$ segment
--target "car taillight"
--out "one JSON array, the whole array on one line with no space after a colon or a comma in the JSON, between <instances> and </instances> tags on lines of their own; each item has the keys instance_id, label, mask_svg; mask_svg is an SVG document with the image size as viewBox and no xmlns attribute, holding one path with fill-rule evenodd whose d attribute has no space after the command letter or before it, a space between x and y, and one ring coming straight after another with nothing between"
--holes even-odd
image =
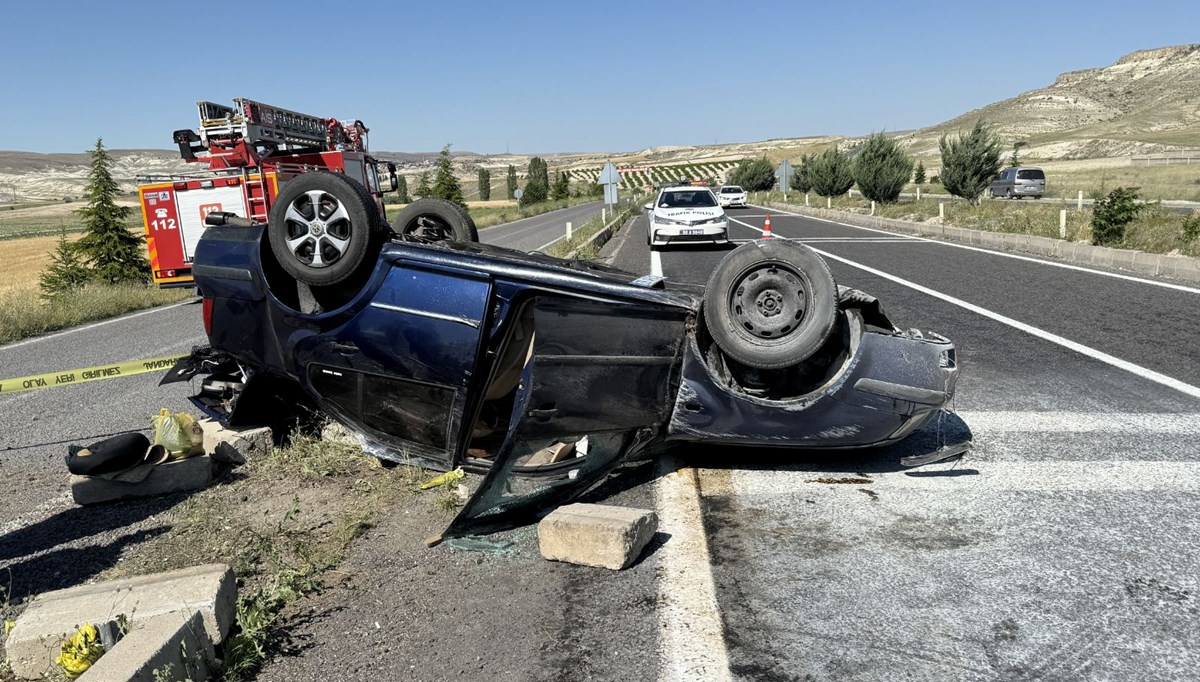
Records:
<instances>
[{"instance_id":1,"label":"car taillight","mask_svg":"<svg viewBox=\"0 0 1200 682\"><path fill-rule=\"evenodd\" d=\"M203 323L206 335L211 336L212 328L213 298L206 297L202 299L202 313Z\"/></svg>"}]
</instances>

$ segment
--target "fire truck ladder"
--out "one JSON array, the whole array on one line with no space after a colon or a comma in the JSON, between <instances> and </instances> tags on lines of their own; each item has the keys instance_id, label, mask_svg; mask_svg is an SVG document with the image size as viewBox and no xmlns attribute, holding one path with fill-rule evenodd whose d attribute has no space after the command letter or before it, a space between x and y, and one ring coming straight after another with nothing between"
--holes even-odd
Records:
<instances>
[{"instance_id":1,"label":"fire truck ladder","mask_svg":"<svg viewBox=\"0 0 1200 682\"><path fill-rule=\"evenodd\" d=\"M328 119L300 113L241 98L233 99L234 107L203 101L197 103L200 120L200 140L208 147L210 139L231 141L240 138L252 144L270 144L282 149L293 147L326 147L328 136Z\"/></svg>"},{"instance_id":2,"label":"fire truck ladder","mask_svg":"<svg viewBox=\"0 0 1200 682\"><path fill-rule=\"evenodd\" d=\"M248 218L256 222L266 222L270 207L268 201L268 197L265 174L260 169L253 173L247 168L243 167L241 170L247 204Z\"/></svg>"}]
</instances>

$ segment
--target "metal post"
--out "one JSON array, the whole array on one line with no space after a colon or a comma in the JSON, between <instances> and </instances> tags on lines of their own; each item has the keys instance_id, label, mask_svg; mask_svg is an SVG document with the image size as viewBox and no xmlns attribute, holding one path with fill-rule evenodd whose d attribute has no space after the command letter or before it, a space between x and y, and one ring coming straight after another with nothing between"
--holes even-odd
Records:
<instances>
[{"instance_id":1,"label":"metal post","mask_svg":"<svg viewBox=\"0 0 1200 682\"><path fill-rule=\"evenodd\" d=\"M1059 218L1059 226L1060 238L1066 239L1067 210L1061 208Z\"/></svg>"},{"instance_id":2,"label":"metal post","mask_svg":"<svg viewBox=\"0 0 1200 682\"><path fill-rule=\"evenodd\" d=\"M1077 211L1081 211L1083 207L1083 191L1079 189L1077 197Z\"/></svg>"},{"instance_id":3,"label":"metal post","mask_svg":"<svg viewBox=\"0 0 1200 682\"><path fill-rule=\"evenodd\" d=\"M606 212L606 207L602 207L602 223L607 223Z\"/></svg>"},{"instance_id":4,"label":"metal post","mask_svg":"<svg viewBox=\"0 0 1200 682\"><path fill-rule=\"evenodd\" d=\"M944 202L939 202L939 219L943 221L945 220L945 206Z\"/></svg>"}]
</instances>

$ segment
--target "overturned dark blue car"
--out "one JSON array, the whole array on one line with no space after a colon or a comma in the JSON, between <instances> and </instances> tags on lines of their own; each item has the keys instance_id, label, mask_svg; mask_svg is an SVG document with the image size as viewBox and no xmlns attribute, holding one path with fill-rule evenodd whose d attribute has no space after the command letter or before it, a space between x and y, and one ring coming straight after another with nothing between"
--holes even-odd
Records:
<instances>
[{"instance_id":1,"label":"overturned dark blue car","mask_svg":"<svg viewBox=\"0 0 1200 682\"><path fill-rule=\"evenodd\" d=\"M954 345L940 335L898 330L871 296L835 284L826 264L810 249L786 240L760 240L729 251L705 288L679 285L582 261L569 261L480 244L467 212L445 202L418 200L388 226L370 197L336 173L307 173L286 182L265 225L214 213L195 252L194 267L210 344L174 370L176 377L207 373L197 404L231 425L271 422L307 404L342 423L378 458L444 470L459 466L485 473L480 486L445 533L446 537L489 532L523 523L593 486L624 459L674 441L699 441L782 448L830 450L876 446L902 440L943 410L952 397L957 373Z\"/></svg>"}]
</instances>

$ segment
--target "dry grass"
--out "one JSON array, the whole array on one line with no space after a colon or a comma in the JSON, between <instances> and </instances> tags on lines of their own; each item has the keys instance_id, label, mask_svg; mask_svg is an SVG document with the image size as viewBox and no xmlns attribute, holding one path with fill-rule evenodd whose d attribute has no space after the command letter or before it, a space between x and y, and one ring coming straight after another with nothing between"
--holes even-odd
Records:
<instances>
[{"instance_id":1,"label":"dry grass","mask_svg":"<svg viewBox=\"0 0 1200 682\"><path fill-rule=\"evenodd\" d=\"M69 233L79 232L81 228L79 219L76 213L84 205L79 200L71 203L55 202L34 202L0 207L0 240L6 240L27 237L60 234L64 229ZM142 230L142 217L136 201L122 199L117 201L118 205L131 207L128 223L131 229Z\"/></svg>"},{"instance_id":2,"label":"dry grass","mask_svg":"<svg viewBox=\"0 0 1200 682\"><path fill-rule=\"evenodd\" d=\"M0 290L0 345L96 320L105 319L133 311L180 301L195 296L191 289L160 289L147 285L88 286L71 295L50 301L42 300L36 284Z\"/></svg>"},{"instance_id":3,"label":"dry grass","mask_svg":"<svg viewBox=\"0 0 1200 682\"><path fill-rule=\"evenodd\" d=\"M945 224L974 229L1060 238L1059 217L1063 206L1061 202L985 200L976 206L964 201L945 201ZM1176 253L1200 258L1200 238L1187 243L1184 233L1184 216L1172 213L1155 203L1144 207L1138 217L1127 229L1125 238L1120 247L1155 253ZM876 215L913 222L938 222L940 199L923 199L919 201L908 199L891 204L877 204ZM1067 209L1066 239L1072 241L1091 241L1092 210L1086 207L1081 211ZM870 213L870 203L856 194L852 200L843 196L833 199L832 209L861 214ZM803 206L803 194L789 193L790 204ZM811 195L810 200L812 207L825 208L825 199ZM773 192L770 201L782 202L782 195Z\"/></svg>"},{"instance_id":4,"label":"dry grass","mask_svg":"<svg viewBox=\"0 0 1200 682\"><path fill-rule=\"evenodd\" d=\"M59 235L7 240L0 243L0 295L13 288L28 288L32 283L36 283L41 273L50 262L50 256L58 243ZM68 239L75 242L81 234L69 234Z\"/></svg>"}]
</instances>

